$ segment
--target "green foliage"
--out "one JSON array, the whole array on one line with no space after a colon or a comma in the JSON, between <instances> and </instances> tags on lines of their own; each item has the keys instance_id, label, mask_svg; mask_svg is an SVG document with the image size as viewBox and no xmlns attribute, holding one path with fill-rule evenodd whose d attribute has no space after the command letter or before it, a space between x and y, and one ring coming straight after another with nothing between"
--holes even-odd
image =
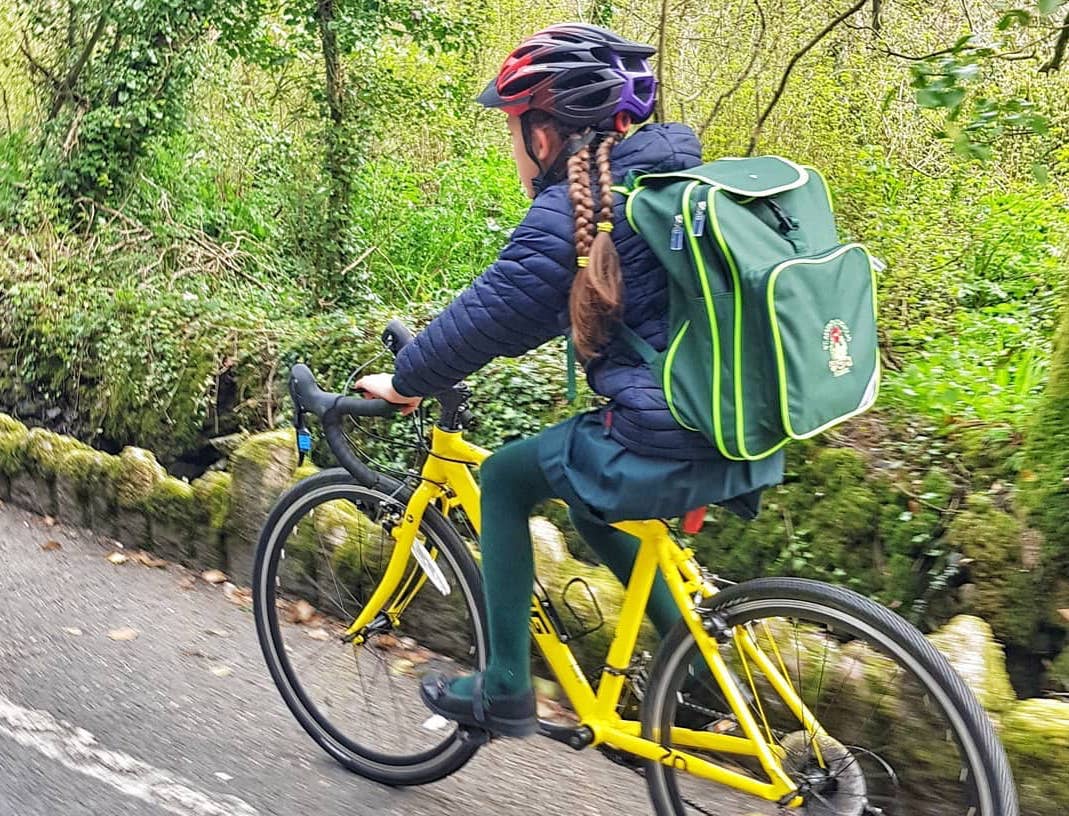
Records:
<instances>
[{"instance_id":1,"label":"green foliage","mask_svg":"<svg viewBox=\"0 0 1069 816\"><path fill-rule=\"evenodd\" d=\"M17 223L21 211L26 187L31 171L31 153L27 135L23 130L0 135L0 227Z\"/></svg>"},{"instance_id":2,"label":"green foliage","mask_svg":"<svg viewBox=\"0 0 1069 816\"><path fill-rule=\"evenodd\" d=\"M424 169L394 158L383 158L363 168L354 193L353 214L359 226L360 243L366 246L366 273L372 289L387 302L405 303L435 301L465 286L493 260L507 239L507 229L519 222L527 206L511 160L496 152L462 155Z\"/></svg>"},{"instance_id":3,"label":"green foliage","mask_svg":"<svg viewBox=\"0 0 1069 816\"><path fill-rule=\"evenodd\" d=\"M223 3L206 0L122 0L118 1L86 0L61 5L27 3L25 36L30 36L40 49L30 59L49 113L42 127L41 156L35 170L35 188L42 196L57 196L69 206L86 199L103 200L123 191L153 135L173 131L182 121L184 96L194 76L201 37L212 28L221 35L223 43L236 47L249 40L258 26L261 10L257 0Z\"/></svg>"}]
</instances>

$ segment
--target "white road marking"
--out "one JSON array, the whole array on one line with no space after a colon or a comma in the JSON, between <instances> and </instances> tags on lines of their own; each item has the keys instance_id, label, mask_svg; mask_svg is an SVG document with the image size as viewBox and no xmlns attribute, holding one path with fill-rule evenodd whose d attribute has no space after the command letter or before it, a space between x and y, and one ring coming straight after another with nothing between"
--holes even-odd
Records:
<instances>
[{"instance_id":1,"label":"white road marking","mask_svg":"<svg viewBox=\"0 0 1069 816\"><path fill-rule=\"evenodd\" d=\"M68 768L106 783L124 794L160 807L179 816L259 816L258 811L243 800L229 795L212 795L195 789L190 782L149 765L121 752L100 747L90 732L58 720L46 711L23 708L0 694L0 735L7 736L23 746L33 749Z\"/></svg>"}]
</instances>

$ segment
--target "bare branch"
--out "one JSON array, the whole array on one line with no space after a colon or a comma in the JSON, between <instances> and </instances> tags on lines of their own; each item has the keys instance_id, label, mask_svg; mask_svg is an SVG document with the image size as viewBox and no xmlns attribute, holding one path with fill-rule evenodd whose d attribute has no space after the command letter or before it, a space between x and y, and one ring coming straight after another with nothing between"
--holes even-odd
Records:
<instances>
[{"instance_id":1,"label":"bare branch","mask_svg":"<svg viewBox=\"0 0 1069 816\"><path fill-rule=\"evenodd\" d=\"M752 155L765 124L769 116L782 97L788 83L791 74L801 59L837 27L865 6L868 0L858 0L854 4L831 21L814 37L793 55L786 68L778 86L772 97L760 116L752 132L751 137L747 150L747 155Z\"/></svg>"},{"instance_id":2,"label":"bare branch","mask_svg":"<svg viewBox=\"0 0 1069 816\"><path fill-rule=\"evenodd\" d=\"M1056 42L1054 51L1049 61L1039 68L1041 72L1049 74L1059 70L1063 62L1069 41L1069 14L1068 12L1065 21L1061 28L1058 38Z\"/></svg>"},{"instance_id":3,"label":"bare branch","mask_svg":"<svg viewBox=\"0 0 1069 816\"><path fill-rule=\"evenodd\" d=\"M705 131L712 125L719 113L724 103L739 90L746 80L750 78L761 52L761 48L767 29L767 22L764 10L759 0L753 0L758 13L760 26L753 48L749 62L737 78L733 85L718 97L710 112L697 131L700 140L704 135Z\"/></svg>"},{"instance_id":4,"label":"bare branch","mask_svg":"<svg viewBox=\"0 0 1069 816\"><path fill-rule=\"evenodd\" d=\"M54 119L73 89L105 29L111 8L110 3L101 11L93 31L82 50L79 56L56 92L49 118Z\"/></svg>"}]
</instances>

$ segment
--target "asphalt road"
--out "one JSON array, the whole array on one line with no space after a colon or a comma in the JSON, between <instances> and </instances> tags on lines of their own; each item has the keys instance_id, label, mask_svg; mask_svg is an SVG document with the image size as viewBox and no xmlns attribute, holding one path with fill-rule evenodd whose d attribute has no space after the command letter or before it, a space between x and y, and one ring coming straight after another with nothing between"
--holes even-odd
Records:
<instances>
[{"instance_id":1,"label":"asphalt road","mask_svg":"<svg viewBox=\"0 0 1069 816\"><path fill-rule=\"evenodd\" d=\"M110 816L114 814L202 816L289 814L324 816L471 814L650 814L643 780L591 753L578 754L542 739L494 742L453 778L420 789L394 790L356 777L335 764L308 739L285 708L266 671L256 640L251 612L225 600L222 589L198 580L190 586L190 573L178 567L152 568L132 560L117 566L105 559L112 548L89 532L56 525L7 505L0 507L0 816ZM137 630L133 640L114 640L108 635L122 629ZM60 548L42 549L48 541L59 542Z\"/></svg>"}]
</instances>

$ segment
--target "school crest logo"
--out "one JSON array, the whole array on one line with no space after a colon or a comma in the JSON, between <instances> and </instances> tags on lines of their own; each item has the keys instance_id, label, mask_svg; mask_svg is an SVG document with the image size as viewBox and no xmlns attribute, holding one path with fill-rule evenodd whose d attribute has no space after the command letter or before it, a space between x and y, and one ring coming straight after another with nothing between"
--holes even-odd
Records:
<instances>
[{"instance_id":1,"label":"school crest logo","mask_svg":"<svg viewBox=\"0 0 1069 816\"><path fill-rule=\"evenodd\" d=\"M846 323L841 320L833 319L826 324L823 331L823 348L829 355L828 367L834 376L838 377L847 373L852 369L854 362L849 352L849 343L853 340L850 331Z\"/></svg>"}]
</instances>

